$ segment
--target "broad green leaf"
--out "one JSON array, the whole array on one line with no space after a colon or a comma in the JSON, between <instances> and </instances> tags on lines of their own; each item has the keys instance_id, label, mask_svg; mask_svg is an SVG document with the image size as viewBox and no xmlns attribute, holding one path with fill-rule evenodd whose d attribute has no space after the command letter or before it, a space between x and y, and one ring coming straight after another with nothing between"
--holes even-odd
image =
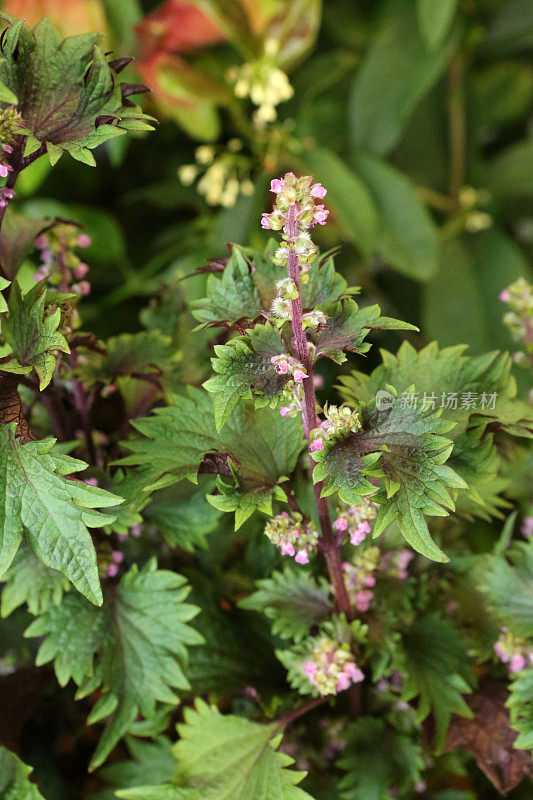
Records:
<instances>
[{"instance_id":1,"label":"broad green leaf","mask_svg":"<svg viewBox=\"0 0 533 800\"><path fill-rule=\"evenodd\" d=\"M373 330L418 330L415 326L390 318L380 316L380 309L378 305L359 308L353 300L348 299L333 306L326 306L325 311L328 318L326 327L317 333L312 333L308 335L316 347L316 359L326 356L339 363L343 363L346 359L342 351L364 354L370 349L371 344L365 341L366 336Z\"/></svg>"},{"instance_id":2,"label":"broad green leaf","mask_svg":"<svg viewBox=\"0 0 533 800\"><path fill-rule=\"evenodd\" d=\"M18 98L18 110L31 134L28 138L26 154L37 151L42 144L46 146L51 163L55 163L65 150L74 158L90 165L95 164L91 150L103 142L125 133L127 128L138 122L150 129L149 120L139 109L129 107L125 104L120 81L107 57L98 45L99 34L83 34L63 40L48 18L41 19L33 30L9 15L2 14L8 25L0 47L4 60L0 65L0 78Z\"/></svg>"},{"instance_id":3,"label":"broad green leaf","mask_svg":"<svg viewBox=\"0 0 533 800\"><path fill-rule=\"evenodd\" d=\"M31 624L25 635L30 637L45 636L37 654L36 663L40 665L53 661L58 682L64 687L71 678L78 686L77 698L84 698L101 687L103 692L88 718L89 725L110 717L89 767L94 769L101 765L122 736L130 729L139 713L148 720L156 714L159 703L176 704L178 699L175 689L186 690L189 685L184 673L187 655L187 646L201 644L203 639L188 623L199 612L195 606L184 601L190 591L185 578L177 573L158 569L153 559L140 571L134 566L124 575L115 591L108 591L103 608L95 608L78 595L67 594L60 606L50 606L47 612Z\"/></svg>"},{"instance_id":4,"label":"broad green leaf","mask_svg":"<svg viewBox=\"0 0 533 800\"><path fill-rule=\"evenodd\" d=\"M495 197L504 201L508 196L531 196L533 192L533 136L510 146L495 156L487 163L484 184Z\"/></svg>"},{"instance_id":5,"label":"broad green leaf","mask_svg":"<svg viewBox=\"0 0 533 800\"><path fill-rule=\"evenodd\" d=\"M208 545L208 534L215 530L220 519L221 513L206 501L205 495L201 492L196 492L185 499L182 492L177 493L173 486L154 495L149 506L145 511L143 516L148 522L156 525L158 530L171 547L179 547L189 552L194 552L197 548L206 549Z\"/></svg>"},{"instance_id":6,"label":"broad green leaf","mask_svg":"<svg viewBox=\"0 0 533 800\"><path fill-rule=\"evenodd\" d=\"M425 40L430 48L435 48L442 42L449 30L457 7L457 0L417 0L417 11L420 30Z\"/></svg>"},{"instance_id":7,"label":"broad green leaf","mask_svg":"<svg viewBox=\"0 0 533 800\"><path fill-rule=\"evenodd\" d=\"M119 792L117 796L131 800L150 798L157 800L276 800L312 800L308 794L296 786L306 774L287 769L294 762L289 756L277 750L281 737L275 724L261 725L233 715L223 716L216 707L207 705L201 700L197 700L196 707L185 709L185 723L177 726L180 738L174 748L174 754L178 762L174 783L145 791L132 789Z\"/></svg>"},{"instance_id":8,"label":"broad green leaf","mask_svg":"<svg viewBox=\"0 0 533 800\"><path fill-rule=\"evenodd\" d=\"M2 293L2 291L10 285L10 281L0 276L0 314L5 313L8 309L8 305Z\"/></svg>"},{"instance_id":9,"label":"broad green leaf","mask_svg":"<svg viewBox=\"0 0 533 800\"><path fill-rule=\"evenodd\" d=\"M26 602L29 612L34 615L44 613L51 602L59 604L63 596L63 592L68 590L70 586L68 579L60 572L44 565L33 553L28 544L23 540L10 566L3 577L5 584L2 590L0 611L3 618L7 617L17 608Z\"/></svg>"},{"instance_id":10,"label":"broad green leaf","mask_svg":"<svg viewBox=\"0 0 533 800\"><path fill-rule=\"evenodd\" d=\"M159 736L152 742L144 741L128 736L126 742L131 758L105 767L98 772L98 777L111 786L108 792L97 794L97 800L116 800L115 790L128 788L146 784L159 784L163 781L171 781L176 768L176 760L172 751L172 744L169 739L164 736Z\"/></svg>"},{"instance_id":11,"label":"broad green leaf","mask_svg":"<svg viewBox=\"0 0 533 800\"><path fill-rule=\"evenodd\" d=\"M474 681L474 675L469 661L465 643L460 633L451 621L443 618L436 612L418 618L403 634L402 641L404 653L401 665L405 671L405 680L402 698L407 702L418 696L417 717L418 722L423 721L431 712L434 716L436 728L436 746L438 751L442 750L452 713L471 718L473 715L462 695L470 692Z\"/></svg>"},{"instance_id":12,"label":"broad green leaf","mask_svg":"<svg viewBox=\"0 0 533 800\"><path fill-rule=\"evenodd\" d=\"M406 734L397 730L378 717L365 716L350 724L346 736L346 748L337 764L346 774L340 780L339 786L342 800L393 800L396 791L411 790L419 778L424 765L421 747Z\"/></svg>"},{"instance_id":13,"label":"broad green leaf","mask_svg":"<svg viewBox=\"0 0 533 800\"><path fill-rule=\"evenodd\" d=\"M3 371L11 371L17 373L30 371L34 368L39 378L41 392L50 383L56 364L55 351L70 353L70 349L64 336L58 330L61 319L61 311L59 307L51 313L46 308L46 287L41 283L36 284L28 293L23 296L19 285L15 282L11 288L8 305L10 315L2 322L2 331L15 359L0 366Z\"/></svg>"},{"instance_id":14,"label":"broad green leaf","mask_svg":"<svg viewBox=\"0 0 533 800\"><path fill-rule=\"evenodd\" d=\"M523 671L514 677L509 687L510 694L506 704L510 712L511 727L518 732L518 736L512 745L516 748L529 750L533 748L533 669L530 668Z\"/></svg>"},{"instance_id":15,"label":"broad green leaf","mask_svg":"<svg viewBox=\"0 0 533 800\"><path fill-rule=\"evenodd\" d=\"M63 477L86 469L85 463L63 454L54 447L55 440L32 441L22 444L16 437L16 424L11 424L0 428L0 576L4 574L11 563L24 537L35 556L46 566L59 571L83 594L93 603L100 604L102 600L94 547L87 527L100 527L111 520L93 509L117 504L121 499L101 489L77 480Z\"/></svg>"},{"instance_id":16,"label":"broad green leaf","mask_svg":"<svg viewBox=\"0 0 533 800\"><path fill-rule=\"evenodd\" d=\"M429 50L419 31L415 3L410 0L400 0L387 5L388 11L378 32L373 38L369 49L355 77L350 104L351 142L356 147L363 147L382 155L387 153L399 142L409 118L420 101L436 82L446 66L457 40L456 35L451 35L437 47Z\"/></svg>"},{"instance_id":17,"label":"broad green leaf","mask_svg":"<svg viewBox=\"0 0 533 800\"><path fill-rule=\"evenodd\" d=\"M5 748L0 746L0 796L1 800L44 800L36 784L28 779L34 770L22 762L16 755Z\"/></svg>"},{"instance_id":18,"label":"broad green leaf","mask_svg":"<svg viewBox=\"0 0 533 800\"><path fill-rule=\"evenodd\" d=\"M78 348L82 357L80 365L75 372L89 387L100 381L111 384L118 378L124 376L133 376L138 377L144 374L162 374L172 369L173 364L179 357L170 338L155 331L142 331L132 334L121 334L101 343L99 352L83 348Z\"/></svg>"},{"instance_id":19,"label":"broad green leaf","mask_svg":"<svg viewBox=\"0 0 533 800\"><path fill-rule=\"evenodd\" d=\"M512 565L502 556L491 556L488 561L488 566L483 587L488 596L490 606L499 621L513 633L520 637L533 638L533 539L527 542L516 544L509 554Z\"/></svg>"},{"instance_id":20,"label":"broad green leaf","mask_svg":"<svg viewBox=\"0 0 533 800\"><path fill-rule=\"evenodd\" d=\"M445 462L451 451L451 441L443 436L454 424L440 419L440 413L411 408L400 399L389 394L390 406L379 411L374 404L362 410L362 428L326 444L324 449L313 454L316 464L313 474L314 482L323 481L323 497L338 492L340 498L349 504L359 504L363 496L373 495L380 508L374 532L375 537L396 520L403 535L413 548L430 559L441 561L449 560L432 539L424 515L446 516L455 507L451 490L467 487L465 483ZM381 479L379 493L368 480L367 474Z\"/></svg>"},{"instance_id":21,"label":"broad green leaf","mask_svg":"<svg viewBox=\"0 0 533 800\"><path fill-rule=\"evenodd\" d=\"M268 405L275 406L282 395L284 386L291 378L290 374L278 374L271 360L275 356L279 356L287 353L287 346L278 330L269 323L255 326L247 336L241 336L230 340L227 345L215 345L216 358L212 358L212 367L217 374L203 384L204 388L215 394L214 407L216 429L220 431L240 400L253 398L257 407Z\"/></svg>"},{"instance_id":22,"label":"broad green leaf","mask_svg":"<svg viewBox=\"0 0 533 800\"><path fill-rule=\"evenodd\" d=\"M283 638L293 638L296 642L309 635L310 628L331 616L335 610L330 598L330 587L324 579L316 579L305 571L287 567L281 572L274 572L271 578L258 581L258 588L252 595L240 601L239 606L244 609L262 612L272 621L272 632Z\"/></svg>"},{"instance_id":23,"label":"broad green leaf","mask_svg":"<svg viewBox=\"0 0 533 800\"><path fill-rule=\"evenodd\" d=\"M172 406L155 410L153 416L135 421L134 425L143 437L127 441L127 448L132 454L120 460L120 464L141 466L145 477L145 486L171 484L186 477L195 481L200 465L207 454L212 454L213 464L218 465L217 458L226 463L225 475L230 467L235 476L227 491L232 493L233 510L237 510L236 522L238 527L256 508L266 508L270 504L278 482L282 477L291 475L302 447L302 427L298 419L282 419L277 411L266 408L258 410L248 404L240 403L230 416L221 433L217 432L214 419L213 401L208 393L190 388L189 397L176 397ZM219 485L219 490L224 491L224 486Z\"/></svg>"},{"instance_id":24,"label":"broad green leaf","mask_svg":"<svg viewBox=\"0 0 533 800\"><path fill-rule=\"evenodd\" d=\"M261 310L259 295L251 275L250 266L246 259L242 250L238 247L234 246L229 260L221 277L210 275L207 281L206 297L193 303L193 315L204 324L214 324L223 321L233 323L242 318L255 319Z\"/></svg>"},{"instance_id":25,"label":"broad green leaf","mask_svg":"<svg viewBox=\"0 0 533 800\"><path fill-rule=\"evenodd\" d=\"M502 233L496 230L489 230L475 235L466 235L448 242L443 246L441 264L438 274L424 286L422 328L428 337L439 341L440 345L450 345L459 342L468 344L474 352L482 352L495 347L507 348L511 346L511 338L502 322L505 307L499 300L499 292L520 276L528 277L529 269L526 259L515 244Z\"/></svg>"},{"instance_id":26,"label":"broad green leaf","mask_svg":"<svg viewBox=\"0 0 533 800\"><path fill-rule=\"evenodd\" d=\"M437 228L430 215L418 198L415 189L407 177L371 153L356 150L352 157L352 163L358 175L366 184L373 196L377 206L380 222L380 231L377 241L376 248L383 258L399 271L417 280L427 280L438 270L440 244Z\"/></svg>"},{"instance_id":27,"label":"broad green leaf","mask_svg":"<svg viewBox=\"0 0 533 800\"><path fill-rule=\"evenodd\" d=\"M327 188L328 192L326 203L334 212L344 236L362 250L366 255L377 249L379 229L379 215L373 197L363 181L332 151L317 148L303 152L301 158L302 168L306 173L311 174Z\"/></svg>"},{"instance_id":28,"label":"broad green leaf","mask_svg":"<svg viewBox=\"0 0 533 800\"><path fill-rule=\"evenodd\" d=\"M360 401L369 403L376 398L378 392L390 384L402 395L414 384L416 389L414 399L418 405L425 399L433 403L434 408L441 409L444 418L457 424L449 435L456 440L470 427L485 427L489 424L500 427L512 435L530 436L533 431L533 414L529 405L516 399L516 384L511 374L511 361L508 355L492 352L477 356L465 355L466 346L460 345L439 349L435 341L418 351L407 342L403 342L396 356L386 351L381 351L383 363L369 375L355 371L341 378L343 396L350 401Z\"/></svg>"}]
</instances>

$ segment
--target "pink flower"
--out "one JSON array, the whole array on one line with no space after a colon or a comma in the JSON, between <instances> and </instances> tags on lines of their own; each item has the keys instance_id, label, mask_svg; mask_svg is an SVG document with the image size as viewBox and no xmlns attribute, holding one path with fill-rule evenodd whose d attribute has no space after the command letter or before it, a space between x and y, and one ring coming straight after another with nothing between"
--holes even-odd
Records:
<instances>
[{"instance_id":1,"label":"pink flower","mask_svg":"<svg viewBox=\"0 0 533 800\"><path fill-rule=\"evenodd\" d=\"M319 183L317 183L311 186L311 196L316 198L323 199L327 193L327 190Z\"/></svg>"},{"instance_id":2,"label":"pink flower","mask_svg":"<svg viewBox=\"0 0 533 800\"><path fill-rule=\"evenodd\" d=\"M318 205L315 207L314 218L314 222L321 225L325 225L329 214L329 210L325 209L323 205Z\"/></svg>"},{"instance_id":3,"label":"pink flower","mask_svg":"<svg viewBox=\"0 0 533 800\"><path fill-rule=\"evenodd\" d=\"M33 280L36 282L38 282L42 281L45 277L45 275L39 272L35 272L33 276Z\"/></svg>"},{"instance_id":4,"label":"pink flower","mask_svg":"<svg viewBox=\"0 0 533 800\"><path fill-rule=\"evenodd\" d=\"M289 412L289 408L285 406L282 406L280 409L280 414L282 417L286 417L287 416Z\"/></svg>"},{"instance_id":5,"label":"pink flower","mask_svg":"<svg viewBox=\"0 0 533 800\"><path fill-rule=\"evenodd\" d=\"M525 538L529 538L533 536L533 516L525 516L521 528L521 533Z\"/></svg>"},{"instance_id":6,"label":"pink flower","mask_svg":"<svg viewBox=\"0 0 533 800\"><path fill-rule=\"evenodd\" d=\"M376 579L374 575L370 574L369 574L365 576L364 581L364 585L368 587L374 587L376 584Z\"/></svg>"},{"instance_id":7,"label":"pink flower","mask_svg":"<svg viewBox=\"0 0 533 800\"><path fill-rule=\"evenodd\" d=\"M11 154L13 152L13 148L11 145L7 144L2 144L2 148L7 154Z\"/></svg>"},{"instance_id":8,"label":"pink flower","mask_svg":"<svg viewBox=\"0 0 533 800\"><path fill-rule=\"evenodd\" d=\"M83 279L89 270L89 266L85 263L84 262L80 262L80 263L74 270L74 274L77 279Z\"/></svg>"},{"instance_id":9,"label":"pink flower","mask_svg":"<svg viewBox=\"0 0 533 800\"><path fill-rule=\"evenodd\" d=\"M350 533L350 541L352 545L356 546L362 543L365 539L366 533L359 530L359 525L357 529L353 529Z\"/></svg>"},{"instance_id":10,"label":"pink flower","mask_svg":"<svg viewBox=\"0 0 533 800\"><path fill-rule=\"evenodd\" d=\"M287 374L289 367L289 363L285 359L277 360L279 359L278 355L271 358L271 363L275 366L275 371L279 374Z\"/></svg>"},{"instance_id":11,"label":"pink flower","mask_svg":"<svg viewBox=\"0 0 533 800\"><path fill-rule=\"evenodd\" d=\"M397 560L397 565L400 570L405 570L408 566L412 559L413 559L414 555L410 550L404 549L398 553Z\"/></svg>"},{"instance_id":12,"label":"pink flower","mask_svg":"<svg viewBox=\"0 0 533 800\"><path fill-rule=\"evenodd\" d=\"M303 667L304 672L312 683L317 671L317 664L313 661L304 662Z\"/></svg>"},{"instance_id":13,"label":"pink flower","mask_svg":"<svg viewBox=\"0 0 533 800\"><path fill-rule=\"evenodd\" d=\"M41 234L35 241L35 247L40 250L46 249L49 245L49 241L47 236L43 234Z\"/></svg>"},{"instance_id":14,"label":"pink flower","mask_svg":"<svg viewBox=\"0 0 533 800\"><path fill-rule=\"evenodd\" d=\"M122 562L124 558L124 554L120 551L113 551L111 555L113 561L118 564Z\"/></svg>"},{"instance_id":15,"label":"pink flower","mask_svg":"<svg viewBox=\"0 0 533 800\"><path fill-rule=\"evenodd\" d=\"M261 223L261 227L266 230L270 229L270 215L266 213L262 213Z\"/></svg>"},{"instance_id":16,"label":"pink flower","mask_svg":"<svg viewBox=\"0 0 533 800\"><path fill-rule=\"evenodd\" d=\"M277 194L281 192L283 189L283 180L279 179L272 179L270 187L270 191Z\"/></svg>"},{"instance_id":17,"label":"pink flower","mask_svg":"<svg viewBox=\"0 0 533 800\"><path fill-rule=\"evenodd\" d=\"M351 681L349 676L344 673L341 673L338 678L336 688L337 692L343 691L347 689L350 685Z\"/></svg>"},{"instance_id":18,"label":"pink flower","mask_svg":"<svg viewBox=\"0 0 533 800\"><path fill-rule=\"evenodd\" d=\"M526 660L524 656L520 654L516 654L512 656L510 661L509 668L510 672L513 673L520 671L524 669L526 665Z\"/></svg>"},{"instance_id":19,"label":"pink flower","mask_svg":"<svg viewBox=\"0 0 533 800\"><path fill-rule=\"evenodd\" d=\"M308 555L305 550L299 550L295 557L295 561L298 563L303 565L309 563L309 559Z\"/></svg>"},{"instance_id":20,"label":"pink flower","mask_svg":"<svg viewBox=\"0 0 533 800\"><path fill-rule=\"evenodd\" d=\"M324 450L324 444L322 438L318 438L311 443L309 448L310 452L314 452L322 450Z\"/></svg>"},{"instance_id":21,"label":"pink flower","mask_svg":"<svg viewBox=\"0 0 533 800\"><path fill-rule=\"evenodd\" d=\"M344 532L347 530L348 526L348 522L346 518L344 517L338 517L333 524L333 526L335 530L340 532Z\"/></svg>"},{"instance_id":22,"label":"pink flower","mask_svg":"<svg viewBox=\"0 0 533 800\"><path fill-rule=\"evenodd\" d=\"M508 289L503 289L505 290L502 290L499 296L500 301L508 303L510 299L510 293Z\"/></svg>"},{"instance_id":23,"label":"pink flower","mask_svg":"<svg viewBox=\"0 0 533 800\"><path fill-rule=\"evenodd\" d=\"M344 674L348 674L354 684L355 683L364 680L364 675L361 670L357 667L355 663L350 662L345 665Z\"/></svg>"},{"instance_id":24,"label":"pink flower","mask_svg":"<svg viewBox=\"0 0 533 800\"><path fill-rule=\"evenodd\" d=\"M1 162L0 163L0 177L5 178L12 169L12 167Z\"/></svg>"},{"instance_id":25,"label":"pink flower","mask_svg":"<svg viewBox=\"0 0 533 800\"><path fill-rule=\"evenodd\" d=\"M86 234L80 234L77 239L77 245L81 248L86 248L90 246L92 242L91 237Z\"/></svg>"},{"instance_id":26,"label":"pink flower","mask_svg":"<svg viewBox=\"0 0 533 800\"><path fill-rule=\"evenodd\" d=\"M303 379L307 377L306 373L302 370L296 369L293 374L293 378L296 383L302 383Z\"/></svg>"},{"instance_id":27,"label":"pink flower","mask_svg":"<svg viewBox=\"0 0 533 800\"><path fill-rule=\"evenodd\" d=\"M116 563L112 563L108 566L107 571L107 575L110 577L114 577L118 574L119 568L117 564Z\"/></svg>"},{"instance_id":28,"label":"pink flower","mask_svg":"<svg viewBox=\"0 0 533 800\"><path fill-rule=\"evenodd\" d=\"M140 537L142 532L142 527L141 523L134 523L130 528L130 534L134 537Z\"/></svg>"},{"instance_id":29,"label":"pink flower","mask_svg":"<svg viewBox=\"0 0 533 800\"><path fill-rule=\"evenodd\" d=\"M510 657L505 651L499 642L494 643L494 650L497 655L504 664L510 661Z\"/></svg>"},{"instance_id":30,"label":"pink flower","mask_svg":"<svg viewBox=\"0 0 533 800\"><path fill-rule=\"evenodd\" d=\"M288 555L292 557L295 555L295 549L292 543L282 543L281 546L281 554L284 555Z\"/></svg>"},{"instance_id":31,"label":"pink flower","mask_svg":"<svg viewBox=\"0 0 533 800\"><path fill-rule=\"evenodd\" d=\"M363 590L356 593L354 598L355 604L357 609L362 613L366 612L370 607L373 597L373 592L369 590Z\"/></svg>"},{"instance_id":32,"label":"pink flower","mask_svg":"<svg viewBox=\"0 0 533 800\"><path fill-rule=\"evenodd\" d=\"M123 542L127 540L128 539L128 535L126 534L120 533L116 535L118 536L117 537L120 542Z\"/></svg>"},{"instance_id":33,"label":"pink flower","mask_svg":"<svg viewBox=\"0 0 533 800\"><path fill-rule=\"evenodd\" d=\"M87 478L89 479L85 479L84 481L87 485L94 486L94 487L98 486L98 482L96 478Z\"/></svg>"},{"instance_id":34,"label":"pink flower","mask_svg":"<svg viewBox=\"0 0 533 800\"><path fill-rule=\"evenodd\" d=\"M366 534L370 532L371 528L371 527L368 521L363 521L359 523L357 527L357 531L361 534L361 533Z\"/></svg>"}]
</instances>

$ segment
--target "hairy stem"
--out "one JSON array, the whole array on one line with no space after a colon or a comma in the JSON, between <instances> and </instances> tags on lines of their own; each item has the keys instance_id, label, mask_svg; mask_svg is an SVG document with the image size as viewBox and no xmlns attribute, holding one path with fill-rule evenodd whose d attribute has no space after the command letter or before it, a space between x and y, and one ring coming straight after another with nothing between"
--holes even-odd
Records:
<instances>
[{"instance_id":1,"label":"hairy stem","mask_svg":"<svg viewBox=\"0 0 533 800\"><path fill-rule=\"evenodd\" d=\"M287 714L278 720L276 728L273 735L276 735L280 730L284 730L287 726L310 711L323 704L328 700L331 699L331 696L320 696L322 697L315 698L305 703Z\"/></svg>"},{"instance_id":2,"label":"hairy stem","mask_svg":"<svg viewBox=\"0 0 533 800\"><path fill-rule=\"evenodd\" d=\"M316 401L313 377L313 365L309 355L306 335L303 329L302 320L303 314L300 293L300 267L298 255L293 251L298 233L298 208L295 203L288 208L287 231L289 248L287 265L289 276L296 286L299 296L291 301L292 309L291 321L296 353L308 376L303 382L304 394L304 406L302 413L305 435L310 448L310 431L319 426L316 411ZM332 528L331 517L327 500L321 496L322 481L313 485L321 532L321 545L324 552L330 577L339 611L349 616L350 612L350 604L344 581L338 543ZM312 454L309 450L312 465L314 462Z\"/></svg>"}]
</instances>

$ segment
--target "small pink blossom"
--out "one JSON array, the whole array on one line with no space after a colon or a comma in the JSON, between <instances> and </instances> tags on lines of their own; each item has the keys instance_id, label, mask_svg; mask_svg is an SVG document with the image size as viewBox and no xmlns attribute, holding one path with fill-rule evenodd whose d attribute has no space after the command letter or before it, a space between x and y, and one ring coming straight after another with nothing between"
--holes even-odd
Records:
<instances>
[{"instance_id":1,"label":"small pink blossom","mask_svg":"<svg viewBox=\"0 0 533 800\"><path fill-rule=\"evenodd\" d=\"M360 522L357 527L357 532L366 534L371 531L371 527L369 522L365 520L365 521Z\"/></svg>"},{"instance_id":2,"label":"small pink blossom","mask_svg":"<svg viewBox=\"0 0 533 800\"><path fill-rule=\"evenodd\" d=\"M120 542L124 542L127 541L128 537L128 535L126 534L120 533L116 535L118 536L117 537Z\"/></svg>"},{"instance_id":3,"label":"small pink blossom","mask_svg":"<svg viewBox=\"0 0 533 800\"><path fill-rule=\"evenodd\" d=\"M282 543L281 546L281 554L284 555L288 555L292 557L295 555L295 549L292 543Z\"/></svg>"},{"instance_id":4,"label":"small pink blossom","mask_svg":"<svg viewBox=\"0 0 533 800\"><path fill-rule=\"evenodd\" d=\"M350 685L351 681L349 676L344 673L341 673L338 679L336 688L337 692L343 691L347 689Z\"/></svg>"},{"instance_id":5,"label":"small pink blossom","mask_svg":"<svg viewBox=\"0 0 533 800\"><path fill-rule=\"evenodd\" d=\"M270 191L276 194L279 194L283 189L284 183L283 185L283 180L279 179L272 179L271 182L270 187Z\"/></svg>"},{"instance_id":6,"label":"small pink blossom","mask_svg":"<svg viewBox=\"0 0 533 800\"><path fill-rule=\"evenodd\" d=\"M47 236L43 234L41 234L35 241L35 247L40 250L46 249L49 245L49 241Z\"/></svg>"},{"instance_id":7,"label":"small pink blossom","mask_svg":"<svg viewBox=\"0 0 533 800\"><path fill-rule=\"evenodd\" d=\"M526 666L526 660L524 656L520 654L514 654L511 659L509 665L509 672L514 673L523 670Z\"/></svg>"},{"instance_id":8,"label":"small pink blossom","mask_svg":"<svg viewBox=\"0 0 533 800\"><path fill-rule=\"evenodd\" d=\"M361 670L357 667L355 663L349 662L345 665L344 673L349 675L353 683L359 682L364 680L364 675Z\"/></svg>"},{"instance_id":9,"label":"small pink blossom","mask_svg":"<svg viewBox=\"0 0 533 800\"><path fill-rule=\"evenodd\" d=\"M305 372L301 370L297 369L296 369L293 374L293 378L296 383L302 383L304 378L308 378Z\"/></svg>"},{"instance_id":10,"label":"small pink blossom","mask_svg":"<svg viewBox=\"0 0 533 800\"><path fill-rule=\"evenodd\" d=\"M499 296L500 301L507 303L510 299L510 293L508 289L503 289L505 290L502 290Z\"/></svg>"},{"instance_id":11,"label":"small pink blossom","mask_svg":"<svg viewBox=\"0 0 533 800\"><path fill-rule=\"evenodd\" d=\"M269 230L271 226L270 225L270 215L266 213L262 213L261 223L261 227L266 230Z\"/></svg>"},{"instance_id":12,"label":"small pink blossom","mask_svg":"<svg viewBox=\"0 0 533 800\"><path fill-rule=\"evenodd\" d=\"M134 537L140 537L142 532L142 527L141 523L134 523L130 528L130 534Z\"/></svg>"},{"instance_id":13,"label":"small pink blossom","mask_svg":"<svg viewBox=\"0 0 533 800\"><path fill-rule=\"evenodd\" d=\"M81 281L77 284L73 284L72 289L75 293L80 295L85 296L89 294L91 289L91 284L87 281Z\"/></svg>"},{"instance_id":14,"label":"small pink blossom","mask_svg":"<svg viewBox=\"0 0 533 800\"><path fill-rule=\"evenodd\" d=\"M404 549L398 553L397 560L398 568L401 570L405 570L408 566L412 559L413 559L414 555L410 550Z\"/></svg>"},{"instance_id":15,"label":"small pink blossom","mask_svg":"<svg viewBox=\"0 0 533 800\"><path fill-rule=\"evenodd\" d=\"M357 546L363 542L367 534L363 531L359 530L359 526L350 532L350 541L352 545Z\"/></svg>"},{"instance_id":16,"label":"small pink blossom","mask_svg":"<svg viewBox=\"0 0 533 800\"><path fill-rule=\"evenodd\" d=\"M5 178L12 169L12 167L1 162L0 163L0 177Z\"/></svg>"},{"instance_id":17,"label":"small pink blossom","mask_svg":"<svg viewBox=\"0 0 533 800\"><path fill-rule=\"evenodd\" d=\"M311 683L315 677L317 670L317 664L313 661L308 661L303 663L303 669L305 673L308 677Z\"/></svg>"},{"instance_id":18,"label":"small pink blossom","mask_svg":"<svg viewBox=\"0 0 533 800\"><path fill-rule=\"evenodd\" d=\"M80 263L74 270L74 274L77 279L83 279L89 270L89 266L85 263L84 262L80 262Z\"/></svg>"},{"instance_id":19,"label":"small pink blossom","mask_svg":"<svg viewBox=\"0 0 533 800\"><path fill-rule=\"evenodd\" d=\"M325 209L323 205L317 205L315 208L314 216L313 218L315 223L317 223L321 225L325 225L329 214L329 210Z\"/></svg>"},{"instance_id":20,"label":"small pink blossom","mask_svg":"<svg viewBox=\"0 0 533 800\"><path fill-rule=\"evenodd\" d=\"M532 515L524 517L521 528L521 533L525 538L529 538L533 536L533 516Z\"/></svg>"},{"instance_id":21,"label":"small pink blossom","mask_svg":"<svg viewBox=\"0 0 533 800\"><path fill-rule=\"evenodd\" d=\"M311 186L311 196L317 198L322 199L326 196L327 190L319 183L317 183Z\"/></svg>"},{"instance_id":22,"label":"small pink blossom","mask_svg":"<svg viewBox=\"0 0 533 800\"><path fill-rule=\"evenodd\" d=\"M112 563L108 566L107 571L107 575L110 577L114 577L118 574L119 568L117 564L116 563Z\"/></svg>"},{"instance_id":23,"label":"small pink blossom","mask_svg":"<svg viewBox=\"0 0 533 800\"><path fill-rule=\"evenodd\" d=\"M324 444L322 439L321 438L317 438L311 443L309 448L310 452L314 452L324 450Z\"/></svg>"},{"instance_id":24,"label":"small pink blossom","mask_svg":"<svg viewBox=\"0 0 533 800\"><path fill-rule=\"evenodd\" d=\"M97 479L93 477L94 478L89 478L84 480L84 484L85 483L88 485L96 487L98 486L98 481Z\"/></svg>"},{"instance_id":25,"label":"small pink blossom","mask_svg":"<svg viewBox=\"0 0 533 800\"><path fill-rule=\"evenodd\" d=\"M367 612L369 608L373 599L373 592L369 590L363 590L356 593L354 599L356 607L361 613Z\"/></svg>"},{"instance_id":26,"label":"small pink blossom","mask_svg":"<svg viewBox=\"0 0 533 800\"><path fill-rule=\"evenodd\" d=\"M38 271L39 272L34 273L33 278L34 281L37 282L44 280L45 276L45 275Z\"/></svg>"},{"instance_id":27,"label":"small pink blossom","mask_svg":"<svg viewBox=\"0 0 533 800\"><path fill-rule=\"evenodd\" d=\"M340 532L344 532L347 530L348 526L348 522L346 518L344 517L338 517L333 524L333 526L335 530Z\"/></svg>"},{"instance_id":28,"label":"small pink blossom","mask_svg":"<svg viewBox=\"0 0 533 800\"><path fill-rule=\"evenodd\" d=\"M113 561L118 564L122 563L122 562L124 558L124 554L120 551L113 551L111 555Z\"/></svg>"},{"instance_id":29,"label":"small pink blossom","mask_svg":"<svg viewBox=\"0 0 533 800\"><path fill-rule=\"evenodd\" d=\"M7 154L11 154L13 152L13 148L11 145L7 144L2 144L2 148Z\"/></svg>"},{"instance_id":30,"label":"small pink blossom","mask_svg":"<svg viewBox=\"0 0 533 800\"><path fill-rule=\"evenodd\" d=\"M505 663L509 662L510 658L509 654L505 651L499 642L494 643L494 650L497 655L502 662Z\"/></svg>"},{"instance_id":31,"label":"small pink blossom","mask_svg":"<svg viewBox=\"0 0 533 800\"><path fill-rule=\"evenodd\" d=\"M280 414L282 417L286 417L289 413L289 408L286 406L282 406L280 409Z\"/></svg>"},{"instance_id":32,"label":"small pink blossom","mask_svg":"<svg viewBox=\"0 0 533 800\"><path fill-rule=\"evenodd\" d=\"M92 242L91 237L86 234L83 234L83 233L78 236L77 241L77 245L81 248L86 248L90 246Z\"/></svg>"},{"instance_id":33,"label":"small pink blossom","mask_svg":"<svg viewBox=\"0 0 533 800\"><path fill-rule=\"evenodd\" d=\"M298 551L295 557L295 561L298 563L303 565L309 563L309 559L308 555L305 550L302 550Z\"/></svg>"},{"instance_id":34,"label":"small pink blossom","mask_svg":"<svg viewBox=\"0 0 533 800\"><path fill-rule=\"evenodd\" d=\"M364 585L368 587L374 587L376 584L376 579L374 575L370 574L369 574L365 576L364 581Z\"/></svg>"}]
</instances>

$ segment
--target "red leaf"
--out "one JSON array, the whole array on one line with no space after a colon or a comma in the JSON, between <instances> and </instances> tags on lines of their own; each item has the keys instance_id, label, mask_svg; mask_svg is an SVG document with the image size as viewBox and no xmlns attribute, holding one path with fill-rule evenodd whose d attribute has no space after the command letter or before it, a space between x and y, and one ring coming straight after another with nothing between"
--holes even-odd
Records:
<instances>
[{"instance_id":1,"label":"red leaf","mask_svg":"<svg viewBox=\"0 0 533 800\"><path fill-rule=\"evenodd\" d=\"M203 47L225 41L226 37L213 21L202 11L193 4L179 0L168 0L163 3L153 12L149 14L135 27L141 46L143 60L160 53L185 53Z\"/></svg>"}]
</instances>

